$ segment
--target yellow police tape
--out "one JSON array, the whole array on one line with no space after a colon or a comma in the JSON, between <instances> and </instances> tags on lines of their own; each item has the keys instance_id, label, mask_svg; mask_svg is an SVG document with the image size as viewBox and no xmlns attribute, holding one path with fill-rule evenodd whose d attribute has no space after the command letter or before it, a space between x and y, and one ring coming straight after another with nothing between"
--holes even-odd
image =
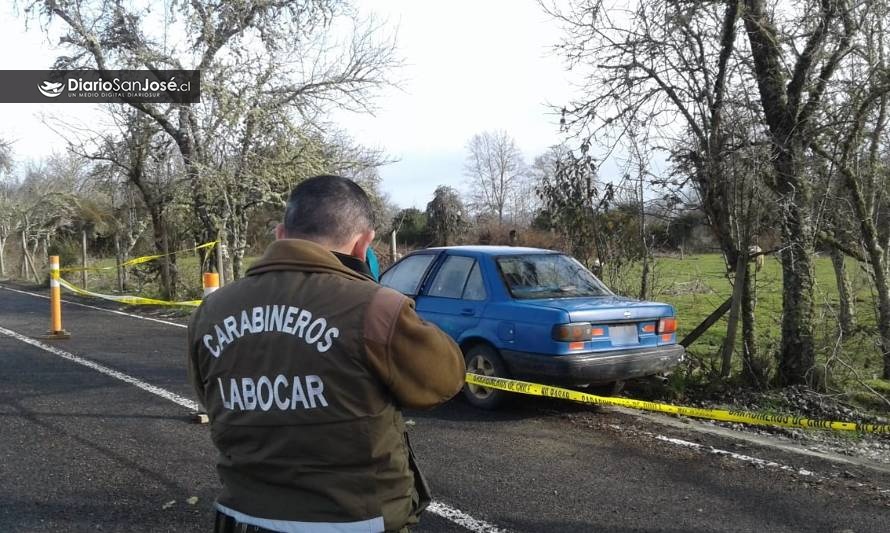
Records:
<instances>
[{"instance_id":1,"label":"yellow police tape","mask_svg":"<svg viewBox=\"0 0 890 533\"><path fill-rule=\"evenodd\" d=\"M179 301L178 302L161 300L136 296L122 295L109 295L88 291L75 286L63 279L59 278L60 285L68 290L77 294L105 299L121 303L133 305L152 305L175 306L196 307L200 305L201 300Z\"/></svg>"},{"instance_id":2,"label":"yellow police tape","mask_svg":"<svg viewBox=\"0 0 890 533\"><path fill-rule=\"evenodd\" d=\"M640 410L650 411L729 422L748 424L801 428L812 428L885 434L890 434L890 424L861 424L853 422L844 422L810 419L792 416L763 414L743 411L696 408L622 398L603 397L568 389L509 379L466 373L466 383L494 389L529 395L556 398L590 404L622 406Z\"/></svg>"},{"instance_id":3,"label":"yellow police tape","mask_svg":"<svg viewBox=\"0 0 890 533\"><path fill-rule=\"evenodd\" d=\"M160 258L173 255L184 252L190 252L206 248L212 248L220 242L218 241L212 241L190 248L176 251L165 254L142 256L125 261L121 263L121 267L127 267L153 261ZM93 271L111 270L118 268L115 266L108 266L106 267L71 267L61 268L59 272L70 272Z\"/></svg>"}]
</instances>

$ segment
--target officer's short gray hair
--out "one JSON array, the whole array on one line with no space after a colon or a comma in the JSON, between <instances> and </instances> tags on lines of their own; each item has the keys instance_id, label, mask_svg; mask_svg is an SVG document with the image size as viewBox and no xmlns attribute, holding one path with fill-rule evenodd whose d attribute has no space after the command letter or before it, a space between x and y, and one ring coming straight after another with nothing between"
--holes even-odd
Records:
<instances>
[{"instance_id":1,"label":"officer's short gray hair","mask_svg":"<svg viewBox=\"0 0 890 533\"><path fill-rule=\"evenodd\" d=\"M308 240L323 241L336 245L344 244L356 234L372 230L374 226L373 209L369 198L363 189L354 181L340 176L330 175L319 175L303 181L293 189L288 200L284 220L285 235L289 238L303 238Z\"/></svg>"}]
</instances>

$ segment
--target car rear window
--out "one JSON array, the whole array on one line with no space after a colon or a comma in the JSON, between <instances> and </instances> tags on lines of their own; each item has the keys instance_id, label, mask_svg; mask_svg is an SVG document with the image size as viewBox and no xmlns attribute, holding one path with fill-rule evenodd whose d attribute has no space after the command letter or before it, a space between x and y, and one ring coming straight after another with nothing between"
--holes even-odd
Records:
<instances>
[{"instance_id":1,"label":"car rear window","mask_svg":"<svg viewBox=\"0 0 890 533\"><path fill-rule=\"evenodd\" d=\"M419 254L407 257L395 265L382 276L381 281L381 285L391 288L409 296L415 296L417 292L424 275L430 264L436 256L431 254Z\"/></svg>"},{"instance_id":2,"label":"car rear window","mask_svg":"<svg viewBox=\"0 0 890 533\"><path fill-rule=\"evenodd\" d=\"M526 255L504 256L496 259L503 280L513 297L519 299L535 299L569 297L586 297L611 295L610 291L598 279L576 260L563 254L530 254Z\"/></svg>"}]
</instances>

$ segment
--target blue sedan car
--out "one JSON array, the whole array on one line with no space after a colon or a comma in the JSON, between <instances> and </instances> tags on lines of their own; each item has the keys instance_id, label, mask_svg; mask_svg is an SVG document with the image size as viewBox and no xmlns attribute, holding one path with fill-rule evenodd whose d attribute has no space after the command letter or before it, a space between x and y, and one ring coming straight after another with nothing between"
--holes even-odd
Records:
<instances>
[{"instance_id":1,"label":"blue sedan car","mask_svg":"<svg viewBox=\"0 0 890 533\"><path fill-rule=\"evenodd\" d=\"M617 296L575 259L559 252L531 248L488 246L458 246L420 250L405 256L382 275L380 283L415 299L418 314L451 335L463 350L468 371L491 376L512 377L554 384L575 385L602 384L661 373L675 367L684 356L684 348L677 344L675 310L671 305L637 300ZM473 405L493 409L507 393L473 385L464 385L464 395Z\"/></svg>"}]
</instances>

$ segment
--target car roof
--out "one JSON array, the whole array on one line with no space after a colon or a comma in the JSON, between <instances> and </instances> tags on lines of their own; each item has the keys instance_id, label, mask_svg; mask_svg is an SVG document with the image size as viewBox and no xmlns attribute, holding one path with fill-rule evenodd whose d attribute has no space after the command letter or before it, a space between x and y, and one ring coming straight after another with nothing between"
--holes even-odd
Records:
<instances>
[{"instance_id":1,"label":"car roof","mask_svg":"<svg viewBox=\"0 0 890 533\"><path fill-rule=\"evenodd\" d=\"M428 250L460 251L474 253L497 256L504 255L537 254L546 254L561 253L553 250L525 247L499 246L475 245L473 246L459 246L437 247L429 248Z\"/></svg>"}]
</instances>

